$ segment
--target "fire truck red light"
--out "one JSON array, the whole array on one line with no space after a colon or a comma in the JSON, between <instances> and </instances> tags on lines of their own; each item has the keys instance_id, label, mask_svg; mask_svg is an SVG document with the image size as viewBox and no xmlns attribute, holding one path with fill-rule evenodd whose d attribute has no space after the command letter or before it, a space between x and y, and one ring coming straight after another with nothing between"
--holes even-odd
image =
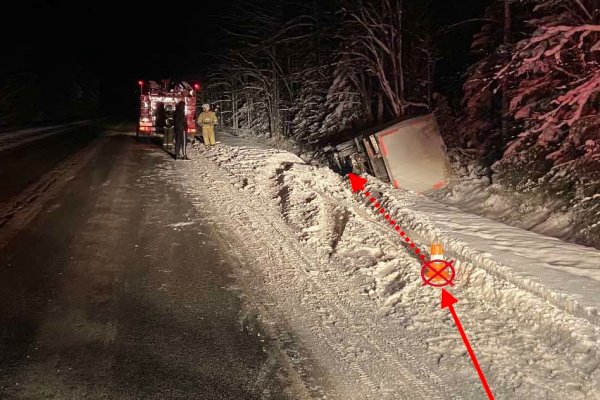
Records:
<instances>
[{"instance_id":1,"label":"fire truck red light","mask_svg":"<svg viewBox=\"0 0 600 400\"><path fill-rule=\"evenodd\" d=\"M162 86L150 81L147 86L143 80L139 80L141 94L140 103L140 114L137 135L151 136L164 134L164 125L158 118L158 111L164 112L164 107L170 106L174 109L179 102L184 102L184 113L186 117L188 133L192 134L196 133L195 123L196 99L193 91L189 83L183 81L178 83L174 88L167 87L165 83Z\"/></svg>"}]
</instances>

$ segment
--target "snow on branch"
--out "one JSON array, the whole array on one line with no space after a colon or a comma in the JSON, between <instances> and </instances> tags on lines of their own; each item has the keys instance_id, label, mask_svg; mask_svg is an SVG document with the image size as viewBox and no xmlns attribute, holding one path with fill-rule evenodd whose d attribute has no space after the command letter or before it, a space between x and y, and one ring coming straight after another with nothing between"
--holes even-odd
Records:
<instances>
[{"instance_id":1,"label":"snow on branch","mask_svg":"<svg viewBox=\"0 0 600 400\"><path fill-rule=\"evenodd\" d=\"M518 154L523 145L533 143L544 148L548 148L560 142L568 142L573 140L571 130L582 118L598 115L598 110L589 104L600 95L600 69L594 52L600 50L600 42L598 38L600 31L600 25L583 24L581 25L565 25L543 26L536 30L531 37L520 42L515 46L516 50L510 61L498 69L494 77L495 81L512 87L509 111L515 120L527 120L526 127L508 146L505 151L505 156Z\"/></svg>"},{"instance_id":2,"label":"snow on branch","mask_svg":"<svg viewBox=\"0 0 600 400\"><path fill-rule=\"evenodd\" d=\"M593 95L600 93L600 70L597 70L594 76L560 96L554 102L556 108L538 118L543 123L538 130L543 131L551 127L558 128L565 126L571 126L582 117L586 106Z\"/></svg>"}]
</instances>

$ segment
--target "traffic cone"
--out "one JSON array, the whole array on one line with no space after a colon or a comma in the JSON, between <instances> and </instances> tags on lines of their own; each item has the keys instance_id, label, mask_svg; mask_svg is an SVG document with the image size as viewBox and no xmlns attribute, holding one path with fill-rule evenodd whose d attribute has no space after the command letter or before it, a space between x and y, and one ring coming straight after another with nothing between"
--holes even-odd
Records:
<instances>
[{"instance_id":1,"label":"traffic cone","mask_svg":"<svg viewBox=\"0 0 600 400\"><path fill-rule=\"evenodd\" d=\"M444 258L443 246L439 243L433 243L431 246L431 250L430 252L431 256L431 260L443 260Z\"/></svg>"},{"instance_id":2,"label":"traffic cone","mask_svg":"<svg viewBox=\"0 0 600 400\"><path fill-rule=\"evenodd\" d=\"M431 256L430 257L431 262L429 267L426 267L423 272L423 277L426 282L434 286L439 285L445 284L450 278L450 273L446 269L444 263L434 261L443 261L444 257L443 246L439 243L434 243L431 245L430 252Z\"/></svg>"}]
</instances>

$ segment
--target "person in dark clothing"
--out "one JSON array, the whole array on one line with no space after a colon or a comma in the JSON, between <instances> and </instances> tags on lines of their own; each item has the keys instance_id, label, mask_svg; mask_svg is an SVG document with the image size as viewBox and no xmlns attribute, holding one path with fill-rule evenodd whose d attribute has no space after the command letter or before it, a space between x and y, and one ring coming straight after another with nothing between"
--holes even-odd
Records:
<instances>
[{"instance_id":1,"label":"person in dark clothing","mask_svg":"<svg viewBox=\"0 0 600 400\"><path fill-rule=\"evenodd\" d=\"M166 119L167 117L164 103L160 102L156 104L155 118L155 122L156 130L161 133L164 129L166 125Z\"/></svg>"},{"instance_id":2,"label":"person in dark clothing","mask_svg":"<svg viewBox=\"0 0 600 400\"><path fill-rule=\"evenodd\" d=\"M187 123L185 113L185 104L183 101L179 101L176 106L174 116L174 123L175 145L175 159L188 159L186 147L187 143Z\"/></svg>"},{"instance_id":3,"label":"person in dark clothing","mask_svg":"<svg viewBox=\"0 0 600 400\"><path fill-rule=\"evenodd\" d=\"M168 147L172 149L173 143L174 119L174 113L171 105L167 105L163 112L164 116L163 123L163 135L164 133L163 144L164 148L166 151Z\"/></svg>"}]
</instances>

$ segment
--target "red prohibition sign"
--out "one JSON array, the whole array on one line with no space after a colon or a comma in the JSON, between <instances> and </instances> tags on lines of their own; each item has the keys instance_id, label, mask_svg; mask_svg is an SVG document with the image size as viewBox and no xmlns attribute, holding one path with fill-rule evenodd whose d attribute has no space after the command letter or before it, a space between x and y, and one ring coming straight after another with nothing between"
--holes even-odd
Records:
<instances>
[{"instance_id":1,"label":"red prohibition sign","mask_svg":"<svg viewBox=\"0 0 600 400\"><path fill-rule=\"evenodd\" d=\"M456 275L456 273L452 261L440 260L431 260L424 263L421 270L421 277L423 281L423 285L429 285L435 287L453 286L453 281Z\"/></svg>"}]
</instances>

